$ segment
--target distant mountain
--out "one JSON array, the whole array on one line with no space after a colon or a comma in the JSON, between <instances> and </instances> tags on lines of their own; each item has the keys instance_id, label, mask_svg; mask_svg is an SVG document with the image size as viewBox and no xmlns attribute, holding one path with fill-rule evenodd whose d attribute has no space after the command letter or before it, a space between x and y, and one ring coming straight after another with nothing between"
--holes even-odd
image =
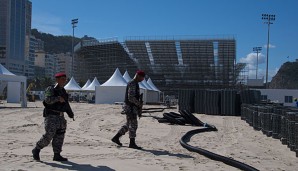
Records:
<instances>
[{"instance_id":1,"label":"distant mountain","mask_svg":"<svg viewBox=\"0 0 298 171\"><path fill-rule=\"evenodd\" d=\"M298 62L287 62L282 65L277 74L273 77L271 82L269 86L269 88L276 89L298 89Z\"/></svg>"},{"instance_id":2,"label":"distant mountain","mask_svg":"<svg viewBox=\"0 0 298 171\"><path fill-rule=\"evenodd\" d=\"M39 32L37 29L32 29L30 33L38 39L40 39L44 41L44 48L45 52L54 54L55 53L62 53L71 52L72 50L72 36L55 36L51 34ZM84 39L85 40L94 39L96 38L85 36L82 38L80 38L74 37L74 45L75 45L80 41Z\"/></svg>"}]
</instances>

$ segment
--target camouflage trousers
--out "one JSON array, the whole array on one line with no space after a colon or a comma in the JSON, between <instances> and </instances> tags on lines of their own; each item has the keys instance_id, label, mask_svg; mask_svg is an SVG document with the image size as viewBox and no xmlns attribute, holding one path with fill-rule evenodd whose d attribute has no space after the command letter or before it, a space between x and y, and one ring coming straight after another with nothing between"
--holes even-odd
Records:
<instances>
[{"instance_id":1,"label":"camouflage trousers","mask_svg":"<svg viewBox=\"0 0 298 171\"><path fill-rule=\"evenodd\" d=\"M59 153L62 151L62 147L64 140L67 124L67 122L64 117L65 116L48 115L50 116L45 117L44 124L45 122L45 133L41 138L36 144L37 149L41 149L47 146L52 141L53 152L55 153Z\"/></svg>"},{"instance_id":2,"label":"camouflage trousers","mask_svg":"<svg viewBox=\"0 0 298 171\"><path fill-rule=\"evenodd\" d=\"M136 136L136 132L138 127L138 123L136 115L135 117L133 117L130 115L126 115L127 122L124 124L118 132L120 135L124 135L128 130L129 132L129 138L135 138Z\"/></svg>"}]
</instances>

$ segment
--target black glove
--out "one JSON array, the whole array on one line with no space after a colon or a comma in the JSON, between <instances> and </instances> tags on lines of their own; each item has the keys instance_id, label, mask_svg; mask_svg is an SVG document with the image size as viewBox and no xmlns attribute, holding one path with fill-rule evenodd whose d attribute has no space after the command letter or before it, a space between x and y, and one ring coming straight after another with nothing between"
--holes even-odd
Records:
<instances>
[{"instance_id":1,"label":"black glove","mask_svg":"<svg viewBox=\"0 0 298 171\"><path fill-rule=\"evenodd\" d=\"M72 119L74 118L74 113L68 113L69 118L73 118Z\"/></svg>"}]
</instances>

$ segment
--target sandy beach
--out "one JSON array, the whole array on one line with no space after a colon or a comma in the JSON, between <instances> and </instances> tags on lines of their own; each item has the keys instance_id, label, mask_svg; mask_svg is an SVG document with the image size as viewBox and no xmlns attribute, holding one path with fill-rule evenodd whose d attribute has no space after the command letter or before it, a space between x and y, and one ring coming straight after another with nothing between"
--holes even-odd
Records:
<instances>
[{"instance_id":1,"label":"sandy beach","mask_svg":"<svg viewBox=\"0 0 298 171\"><path fill-rule=\"evenodd\" d=\"M75 122L67 117L68 125L62 155L68 158L69 162L56 162L52 160L53 154L51 145L45 148L41 152L41 162L33 161L31 151L37 140L41 137L44 132L44 126L42 114L43 107L41 101L27 103L29 108L20 108L18 104L0 104L0 129L1 133L0 150L1 157L0 162L0 170L11 171L72 170L95 171L93 170L108 171L118 170L116 171L160 171L164 170L173 171L190 171L194 170L209 171L217 171L224 170L233 171L238 169L217 161L212 160L196 153L187 151L179 143L181 136L188 131L199 127L171 125L160 123L151 117L144 117L139 120L139 126L136 141L139 146L143 147L143 150L137 150L128 148L129 139L127 134L120 139L125 147L118 147L110 140L125 121L125 116L120 114L122 110L121 105L105 105L78 103L71 103L75 116ZM215 116L199 114L195 114L200 120L214 125L218 128L218 132L208 132L197 135L192 138L189 144L200 147L218 154L226 156L250 165L260 170L273 171L283 170L288 171L293 171L298 169L298 159L295 154L278 140L263 135L261 131L256 131L245 122L238 117L228 116ZM164 112L178 112L177 109L166 109ZM153 116L162 116L163 112L151 114ZM144 108L161 107L144 105Z\"/></svg>"}]
</instances>

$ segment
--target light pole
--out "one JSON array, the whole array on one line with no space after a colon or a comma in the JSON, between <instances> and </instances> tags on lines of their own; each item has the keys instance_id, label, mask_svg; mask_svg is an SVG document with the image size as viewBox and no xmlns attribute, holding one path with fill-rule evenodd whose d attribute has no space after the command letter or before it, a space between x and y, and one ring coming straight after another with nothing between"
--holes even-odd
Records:
<instances>
[{"instance_id":1,"label":"light pole","mask_svg":"<svg viewBox=\"0 0 298 171\"><path fill-rule=\"evenodd\" d=\"M253 51L257 53L257 58L256 71L256 78L257 80L258 68L258 55L259 53L262 49L262 47L255 47L254 46Z\"/></svg>"},{"instance_id":2,"label":"light pole","mask_svg":"<svg viewBox=\"0 0 298 171\"><path fill-rule=\"evenodd\" d=\"M269 38L270 28L270 24L274 24L270 21L275 21L275 15L267 14L262 14L262 20L265 20L264 24L267 24L268 26L267 44L267 48L266 63L266 88L268 88L268 64L269 48Z\"/></svg>"},{"instance_id":3,"label":"light pole","mask_svg":"<svg viewBox=\"0 0 298 171\"><path fill-rule=\"evenodd\" d=\"M73 30L72 43L72 61L71 72L71 76L75 75L74 74L73 70L74 66L74 28L77 27L78 21L78 19L72 19L71 22Z\"/></svg>"}]
</instances>

